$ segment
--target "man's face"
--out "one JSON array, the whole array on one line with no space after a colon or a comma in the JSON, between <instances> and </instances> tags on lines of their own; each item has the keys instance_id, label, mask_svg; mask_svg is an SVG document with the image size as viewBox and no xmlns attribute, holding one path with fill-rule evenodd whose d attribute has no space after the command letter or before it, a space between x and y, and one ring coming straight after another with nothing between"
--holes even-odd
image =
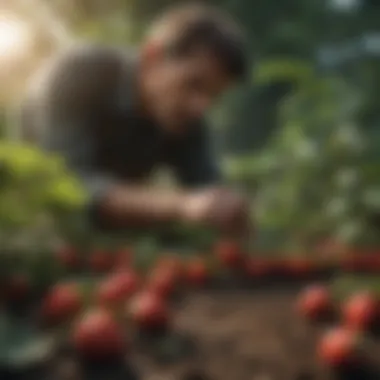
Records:
<instances>
[{"instance_id":1,"label":"man's face","mask_svg":"<svg viewBox=\"0 0 380 380\"><path fill-rule=\"evenodd\" d=\"M154 55L152 59L144 64L143 77L149 111L162 127L173 133L180 133L185 131L192 121L201 118L217 99L232 83L232 79L227 74L218 60L212 53L204 49L199 49L193 54L178 58Z\"/></svg>"}]
</instances>

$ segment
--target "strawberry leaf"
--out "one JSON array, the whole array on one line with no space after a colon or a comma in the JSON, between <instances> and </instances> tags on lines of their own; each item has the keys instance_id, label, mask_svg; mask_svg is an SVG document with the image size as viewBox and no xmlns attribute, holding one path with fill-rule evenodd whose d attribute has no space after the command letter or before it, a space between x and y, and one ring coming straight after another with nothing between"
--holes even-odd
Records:
<instances>
[{"instance_id":1,"label":"strawberry leaf","mask_svg":"<svg viewBox=\"0 0 380 380\"><path fill-rule=\"evenodd\" d=\"M56 339L51 335L44 334L34 326L23 319L19 319L3 314L0 317L0 365L4 367L21 369L36 365L46 361L55 350L56 344Z\"/></svg>"}]
</instances>

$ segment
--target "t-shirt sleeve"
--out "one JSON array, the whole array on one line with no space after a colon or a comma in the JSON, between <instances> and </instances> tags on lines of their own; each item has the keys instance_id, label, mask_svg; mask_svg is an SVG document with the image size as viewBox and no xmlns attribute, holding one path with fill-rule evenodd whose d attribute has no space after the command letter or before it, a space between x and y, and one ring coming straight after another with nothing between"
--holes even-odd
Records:
<instances>
[{"instance_id":1,"label":"t-shirt sleeve","mask_svg":"<svg viewBox=\"0 0 380 380\"><path fill-rule=\"evenodd\" d=\"M172 158L172 166L174 170L174 173L181 185L192 188L209 186L214 185L220 182L222 178L221 171L211 142L210 133L206 126L202 125L191 136L178 146Z\"/></svg>"}]
</instances>

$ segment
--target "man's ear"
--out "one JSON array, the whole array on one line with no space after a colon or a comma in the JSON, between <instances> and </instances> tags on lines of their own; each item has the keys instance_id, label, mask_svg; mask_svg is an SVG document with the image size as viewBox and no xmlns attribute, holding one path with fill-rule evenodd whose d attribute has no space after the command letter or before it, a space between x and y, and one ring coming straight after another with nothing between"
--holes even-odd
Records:
<instances>
[{"instance_id":1,"label":"man's ear","mask_svg":"<svg viewBox=\"0 0 380 380\"><path fill-rule=\"evenodd\" d=\"M157 60L162 54L162 49L163 51L162 45L155 41L150 41L143 45L141 53L141 56L144 63L147 64L151 63Z\"/></svg>"}]
</instances>

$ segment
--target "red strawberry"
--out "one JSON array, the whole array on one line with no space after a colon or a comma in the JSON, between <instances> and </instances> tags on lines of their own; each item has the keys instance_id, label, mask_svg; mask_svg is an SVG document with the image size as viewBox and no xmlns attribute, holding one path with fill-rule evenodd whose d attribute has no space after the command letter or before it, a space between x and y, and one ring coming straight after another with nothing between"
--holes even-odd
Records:
<instances>
[{"instance_id":1,"label":"red strawberry","mask_svg":"<svg viewBox=\"0 0 380 380\"><path fill-rule=\"evenodd\" d=\"M136 296L128 307L128 311L130 315L133 322L139 327L144 329L161 328L166 326L169 320L169 314L168 307L166 303L163 298L152 292L148 291L144 291L144 292Z\"/></svg>"},{"instance_id":2,"label":"red strawberry","mask_svg":"<svg viewBox=\"0 0 380 380\"><path fill-rule=\"evenodd\" d=\"M380 318L379 300L373 295L369 292L360 292L355 294L351 297L343 304L342 309L343 318L344 322L347 327L355 329L362 330L372 327L376 322L379 322Z\"/></svg>"},{"instance_id":3,"label":"red strawberry","mask_svg":"<svg viewBox=\"0 0 380 380\"><path fill-rule=\"evenodd\" d=\"M75 270L79 268L81 264L81 261L77 251L74 247L64 246L66 247L63 247L58 250L56 255L58 260L62 266L66 268L71 270Z\"/></svg>"},{"instance_id":4,"label":"red strawberry","mask_svg":"<svg viewBox=\"0 0 380 380\"><path fill-rule=\"evenodd\" d=\"M115 270L118 271L123 271L123 270L131 268L133 257L133 253L132 249L126 248L117 252L115 256Z\"/></svg>"},{"instance_id":5,"label":"red strawberry","mask_svg":"<svg viewBox=\"0 0 380 380\"><path fill-rule=\"evenodd\" d=\"M306 258L298 257L299 258L293 257L295 258L289 258L285 263L285 270L286 274L287 274L294 277L304 277L312 273L313 269L313 264L310 260Z\"/></svg>"},{"instance_id":6,"label":"red strawberry","mask_svg":"<svg viewBox=\"0 0 380 380\"><path fill-rule=\"evenodd\" d=\"M186 267L185 274L186 279L188 283L192 285L199 286L203 285L208 280L209 276L208 268L207 267L203 259L194 259L193 260L188 262Z\"/></svg>"},{"instance_id":7,"label":"red strawberry","mask_svg":"<svg viewBox=\"0 0 380 380\"><path fill-rule=\"evenodd\" d=\"M270 275L273 274L275 269L273 263L268 260L260 259L256 258L252 258L248 260L247 261L246 266L246 270L249 276L253 277L254 278L262 278Z\"/></svg>"},{"instance_id":8,"label":"red strawberry","mask_svg":"<svg viewBox=\"0 0 380 380\"><path fill-rule=\"evenodd\" d=\"M137 289L139 285L139 279L137 275L131 271L126 271L115 274L108 278L103 281L99 286L97 293L98 300L101 305L106 306L113 307L117 306L125 301L134 294Z\"/></svg>"},{"instance_id":9,"label":"red strawberry","mask_svg":"<svg viewBox=\"0 0 380 380\"><path fill-rule=\"evenodd\" d=\"M147 288L151 291L162 297L166 297L170 296L174 292L176 284L178 283L178 274L174 268L175 267L157 267L152 271L147 280Z\"/></svg>"},{"instance_id":10,"label":"red strawberry","mask_svg":"<svg viewBox=\"0 0 380 380\"><path fill-rule=\"evenodd\" d=\"M328 315L333 309L333 303L328 290L326 287L319 285L315 285L307 288L302 292L298 300L296 306L298 311L302 316L307 318L314 319L322 317Z\"/></svg>"},{"instance_id":11,"label":"red strawberry","mask_svg":"<svg viewBox=\"0 0 380 380\"><path fill-rule=\"evenodd\" d=\"M104 273L110 271L114 265L113 256L109 253L108 252L99 250L92 253L89 258L89 265L92 270L96 273Z\"/></svg>"},{"instance_id":12,"label":"red strawberry","mask_svg":"<svg viewBox=\"0 0 380 380\"><path fill-rule=\"evenodd\" d=\"M8 280L6 286L5 294L5 298L9 301L13 302L14 301L21 301L27 298L31 291L31 286L29 277L25 274L21 273L16 273L18 274L11 275Z\"/></svg>"},{"instance_id":13,"label":"red strawberry","mask_svg":"<svg viewBox=\"0 0 380 380\"><path fill-rule=\"evenodd\" d=\"M83 298L76 284L59 284L53 287L44 299L42 306L42 314L44 321L50 324L58 324L64 322L66 322L75 316L80 310L83 305Z\"/></svg>"},{"instance_id":14,"label":"red strawberry","mask_svg":"<svg viewBox=\"0 0 380 380\"><path fill-rule=\"evenodd\" d=\"M358 351L358 342L357 335L352 331L342 328L335 328L325 333L321 339L317 347L317 353L320 360L325 364L331 367L340 367L353 364L357 361L359 352Z\"/></svg>"},{"instance_id":15,"label":"red strawberry","mask_svg":"<svg viewBox=\"0 0 380 380\"><path fill-rule=\"evenodd\" d=\"M162 257L156 264L156 270L159 271L166 271L172 273L177 279L177 280L181 278L183 274L184 268L183 262L178 258L174 257Z\"/></svg>"},{"instance_id":16,"label":"red strawberry","mask_svg":"<svg viewBox=\"0 0 380 380\"><path fill-rule=\"evenodd\" d=\"M240 247L236 242L228 240L223 240L216 244L214 251L217 258L222 265L226 267L231 269L239 267L243 264L244 260L244 255Z\"/></svg>"},{"instance_id":17,"label":"red strawberry","mask_svg":"<svg viewBox=\"0 0 380 380\"><path fill-rule=\"evenodd\" d=\"M97 360L107 359L122 355L125 348L124 331L107 311L103 310L93 310L83 316L74 327L72 339L75 349L82 355L90 359Z\"/></svg>"}]
</instances>

